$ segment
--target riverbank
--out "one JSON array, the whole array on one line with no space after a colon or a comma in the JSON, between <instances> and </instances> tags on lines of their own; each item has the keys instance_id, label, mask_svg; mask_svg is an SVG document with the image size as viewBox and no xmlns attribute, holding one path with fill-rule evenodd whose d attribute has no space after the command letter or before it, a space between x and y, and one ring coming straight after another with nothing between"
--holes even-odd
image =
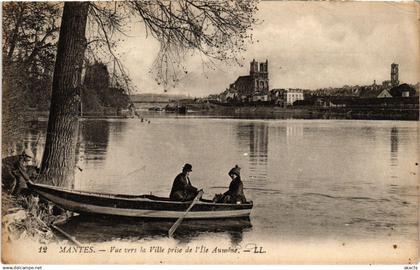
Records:
<instances>
[{"instance_id":1,"label":"riverbank","mask_svg":"<svg viewBox=\"0 0 420 270\"><path fill-rule=\"evenodd\" d=\"M23 196L13 196L2 191L2 237L5 242L12 242L24 239L28 239L45 244L52 242L60 241L64 240L56 234L53 229L56 225L64 222L73 214L67 211L63 211L59 214L53 214L53 207L51 204L41 201L38 196L31 195Z\"/></svg>"},{"instance_id":2,"label":"riverbank","mask_svg":"<svg viewBox=\"0 0 420 270\"><path fill-rule=\"evenodd\" d=\"M149 115L170 116L182 115L193 116L218 117L227 118L256 119L341 119L364 120L392 120L419 121L419 108L390 108L368 107L346 108L348 107L318 107L314 106L296 107L282 107L270 105L250 106L227 106L215 104L194 104L186 104L186 113L166 112L164 110L158 111L152 111L144 110L136 112L136 115L132 115L127 112L123 112L119 114L104 113L92 113L83 115L82 118L87 119L96 119L100 118L113 119L118 119L138 117L148 117ZM48 112L32 111L25 113L25 119L31 121L44 120L48 120Z\"/></svg>"},{"instance_id":3,"label":"riverbank","mask_svg":"<svg viewBox=\"0 0 420 270\"><path fill-rule=\"evenodd\" d=\"M400 108L357 108L335 107L292 107L284 108L276 106L215 106L208 110L195 111L188 106L188 110L191 114L206 115L240 118L261 119L332 119L377 120L419 120L419 110L415 108L408 109Z\"/></svg>"}]
</instances>

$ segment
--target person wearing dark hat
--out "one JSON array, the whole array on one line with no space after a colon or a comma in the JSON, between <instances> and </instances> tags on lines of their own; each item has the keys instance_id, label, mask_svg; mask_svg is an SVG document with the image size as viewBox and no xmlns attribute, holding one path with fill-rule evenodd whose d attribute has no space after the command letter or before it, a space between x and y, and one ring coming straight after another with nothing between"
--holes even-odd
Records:
<instances>
[{"instance_id":1,"label":"person wearing dark hat","mask_svg":"<svg viewBox=\"0 0 420 270\"><path fill-rule=\"evenodd\" d=\"M241 181L240 172L241 168L237 165L229 171L228 174L230 176L231 180L228 191L227 191L221 195L216 195L214 200L217 202L228 203L242 203L246 202L246 199L243 190L243 182Z\"/></svg>"},{"instance_id":2,"label":"person wearing dark hat","mask_svg":"<svg viewBox=\"0 0 420 270\"><path fill-rule=\"evenodd\" d=\"M30 161L33 159L33 155L30 150L26 149L20 155L10 156L2 159L2 187L7 191L14 195L20 194L26 191L27 187L26 182L30 179L30 175L28 169L30 167L35 167L33 166L29 166Z\"/></svg>"},{"instance_id":3,"label":"person wearing dark hat","mask_svg":"<svg viewBox=\"0 0 420 270\"><path fill-rule=\"evenodd\" d=\"M177 175L175 179L174 180L170 194L170 198L171 200L180 201L186 201L193 200L196 196L198 193L198 189L191 184L189 177L189 175L192 170L192 165L187 163L184 166L181 173Z\"/></svg>"}]
</instances>

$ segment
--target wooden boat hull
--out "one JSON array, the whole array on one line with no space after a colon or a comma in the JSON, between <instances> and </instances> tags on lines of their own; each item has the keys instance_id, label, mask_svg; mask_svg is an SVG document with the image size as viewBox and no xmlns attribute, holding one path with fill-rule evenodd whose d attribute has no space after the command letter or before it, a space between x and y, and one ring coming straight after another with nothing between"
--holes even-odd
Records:
<instances>
[{"instance_id":1,"label":"wooden boat hull","mask_svg":"<svg viewBox=\"0 0 420 270\"><path fill-rule=\"evenodd\" d=\"M130 217L165 219L177 219L182 216L186 209L190 206L191 202L180 202L172 201L168 199L151 195L142 195L138 196L132 195L121 195L79 191L72 190L29 182L28 186L42 197L52 202L65 209L80 213ZM235 204L215 203L206 200L197 202L184 219L209 219L232 218L248 217L253 206L252 202L241 204Z\"/></svg>"}]
</instances>

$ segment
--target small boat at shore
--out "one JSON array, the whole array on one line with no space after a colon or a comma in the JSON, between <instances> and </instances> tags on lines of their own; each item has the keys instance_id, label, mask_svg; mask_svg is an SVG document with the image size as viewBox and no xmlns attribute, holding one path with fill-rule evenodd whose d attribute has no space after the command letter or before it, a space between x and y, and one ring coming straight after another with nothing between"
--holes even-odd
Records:
<instances>
[{"instance_id":1,"label":"small boat at shore","mask_svg":"<svg viewBox=\"0 0 420 270\"><path fill-rule=\"evenodd\" d=\"M112 194L72 190L64 188L36 183L30 181L27 186L42 197L63 208L72 211L82 214L118 216L157 219L177 219L181 217L192 203L186 202L173 201L168 198L151 195L132 195ZM245 203L237 204L215 203L209 200L200 199L186 215L184 219L215 219L238 218L249 217L253 205L252 201Z\"/></svg>"}]
</instances>

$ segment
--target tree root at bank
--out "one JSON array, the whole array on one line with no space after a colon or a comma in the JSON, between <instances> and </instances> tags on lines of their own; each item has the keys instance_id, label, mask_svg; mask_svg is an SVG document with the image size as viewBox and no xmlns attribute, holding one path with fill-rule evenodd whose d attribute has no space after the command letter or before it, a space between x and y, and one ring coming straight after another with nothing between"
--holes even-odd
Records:
<instances>
[{"instance_id":1,"label":"tree root at bank","mask_svg":"<svg viewBox=\"0 0 420 270\"><path fill-rule=\"evenodd\" d=\"M2 191L2 234L5 241L11 242L15 240L29 239L44 244L60 240L50 226L57 223L65 222L65 221L74 214L68 211L63 211L57 215L54 214L54 208L51 204L41 200L36 195L20 196L12 196Z\"/></svg>"}]
</instances>

